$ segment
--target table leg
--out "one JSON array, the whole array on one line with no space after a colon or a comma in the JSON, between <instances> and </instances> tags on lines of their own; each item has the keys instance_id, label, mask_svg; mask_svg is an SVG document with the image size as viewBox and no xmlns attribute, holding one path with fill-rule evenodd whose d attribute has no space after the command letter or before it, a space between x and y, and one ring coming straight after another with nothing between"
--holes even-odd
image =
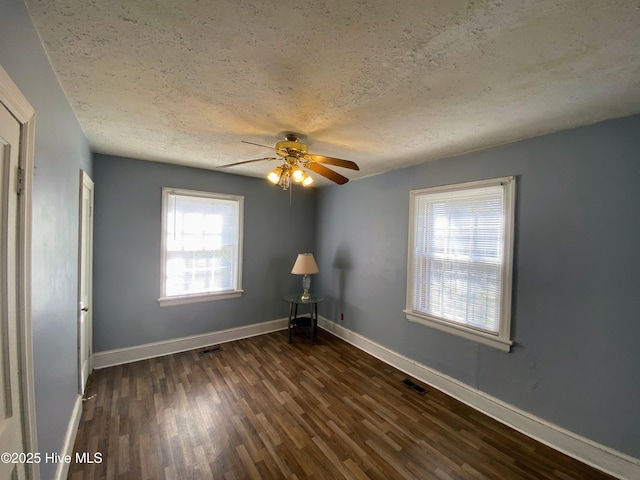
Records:
<instances>
[{"instance_id":1,"label":"table leg","mask_svg":"<svg viewBox=\"0 0 640 480\"><path fill-rule=\"evenodd\" d=\"M292 343L292 317L294 307L294 303L290 303L289 317L288 321L289 339L289 343ZM295 317L295 316L293 317L294 319Z\"/></svg>"},{"instance_id":2,"label":"table leg","mask_svg":"<svg viewBox=\"0 0 640 480\"><path fill-rule=\"evenodd\" d=\"M313 307L312 324L312 345L317 337L317 326L318 318L317 307L317 303L314 303Z\"/></svg>"}]
</instances>

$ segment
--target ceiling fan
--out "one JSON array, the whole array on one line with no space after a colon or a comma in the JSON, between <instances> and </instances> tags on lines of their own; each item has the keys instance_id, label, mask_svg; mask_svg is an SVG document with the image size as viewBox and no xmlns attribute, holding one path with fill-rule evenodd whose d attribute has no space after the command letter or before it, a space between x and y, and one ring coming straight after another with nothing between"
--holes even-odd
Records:
<instances>
[{"instance_id":1,"label":"ceiling fan","mask_svg":"<svg viewBox=\"0 0 640 480\"><path fill-rule=\"evenodd\" d=\"M290 187L292 181L301 184L306 187L313 183L313 178L303 169L307 169L341 185L349 181L349 179L325 166L330 165L359 171L358 165L351 161L308 153L307 146L301 142L302 135L292 132L284 132L284 140L277 142L275 148L247 141L242 142L275 150L277 157L269 157L238 162L219 166L216 168L225 168L254 162L284 159L283 163L270 172L267 176L268 180L286 190Z\"/></svg>"}]
</instances>

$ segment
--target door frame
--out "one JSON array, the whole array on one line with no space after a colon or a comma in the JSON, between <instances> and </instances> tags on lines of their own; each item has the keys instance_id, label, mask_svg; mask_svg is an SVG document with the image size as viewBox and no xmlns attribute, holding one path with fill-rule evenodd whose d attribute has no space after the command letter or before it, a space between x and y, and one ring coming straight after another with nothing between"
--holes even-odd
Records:
<instances>
[{"instance_id":1,"label":"door frame","mask_svg":"<svg viewBox=\"0 0 640 480\"><path fill-rule=\"evenodd\" d=\"M78 333L78 384L79 394L83 397L86 385L83 373L82 342L82 322L83 312L81 311L82 297L82 284L85 271L83 267L82 249L83 236L86 232L88 236L88 250L87 254L88 266L88 285L89 309L85 316L85 327L88 338L87 350L88 362L88 375L91 374L93 367L92 329L93 307L92 296L93 283L92 285L93 261L93 218L94 196L94 182L84 170L80 170L79 183L79 224L78 247L78 321L77 325ZM85 231L84 218L84 189L86 185L90 188L91 196L89 208L89 222L88 231Z\"/></svg>"},{"instance_id":2,"label":"door frame","mask_svg":"<svg viewBox=\"0 0 640 480\"><path fill-rule=\"evenodd\" d=\"M37 440L32 340L31 309L31 249L32 227L32 197L35 131L35 111L0 64L0 101L21 125L20 136L19 166L22 170L21 192L19 196L18 215L19 229L18 233L17 260L18 286L17 313L20 327L18 333L20 368L20 387L22 404L22 417L26 452L37 452ZM28 478L36 480L40 478L39 468L34 463L25 465Z\"/></svg>"}]
</instances>

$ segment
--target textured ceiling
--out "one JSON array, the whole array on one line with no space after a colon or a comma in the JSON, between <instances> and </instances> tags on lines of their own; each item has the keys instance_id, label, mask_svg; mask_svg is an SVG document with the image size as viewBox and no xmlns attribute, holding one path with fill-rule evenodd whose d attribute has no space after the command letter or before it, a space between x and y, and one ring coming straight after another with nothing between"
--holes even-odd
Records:
<instances>
[{"instance_id":1,"label":"textured ceiling","mask_svg":"<svg viewBox=\"0 0 640 480\"><path fill-rule=\"evenodd\" d=\"M640 4L637 0L577 1L519 0L467 1L383 0L285 0L269 2L256 0L25 0L62 86L94 152L214 169L222 164L274 155L269 149L243 144L240 140L273 145L282 131L295 131L306 135L310 153L353 160L361 166L361 172L337 169L351 179L568 128L640 112ZM232 173L262 176L275 166L270 161L226 169Z\"/></svg>"}]
</instances>

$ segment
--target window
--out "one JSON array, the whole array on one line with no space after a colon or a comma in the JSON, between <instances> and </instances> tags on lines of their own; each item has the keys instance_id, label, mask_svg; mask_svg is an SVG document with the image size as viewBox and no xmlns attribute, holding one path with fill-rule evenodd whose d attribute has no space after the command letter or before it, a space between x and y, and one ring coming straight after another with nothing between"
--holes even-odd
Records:
<instances>
[{"instance_id":1,"label":"window","mask_svg":"<svg viewBox=\"0 0 640 480\"><path fill-rule=\"evenodd\" d=\"M163 188L161 296L159 300L161 306L238 297L241 295L242 224L243 210L243 197L168 188Z\"/></svg>"},{"instance_id":2,"label":"window","mask_svg":"<svg viewBox=\"0 0 640 480\"><path fill-rule=\"evenodd\" d=\"M511 291L515 193L515 177L506 177L497 179L411 191L406 319L417 322L508 351L512 343L510 339Z\"/></svg>"}]
</instances>

